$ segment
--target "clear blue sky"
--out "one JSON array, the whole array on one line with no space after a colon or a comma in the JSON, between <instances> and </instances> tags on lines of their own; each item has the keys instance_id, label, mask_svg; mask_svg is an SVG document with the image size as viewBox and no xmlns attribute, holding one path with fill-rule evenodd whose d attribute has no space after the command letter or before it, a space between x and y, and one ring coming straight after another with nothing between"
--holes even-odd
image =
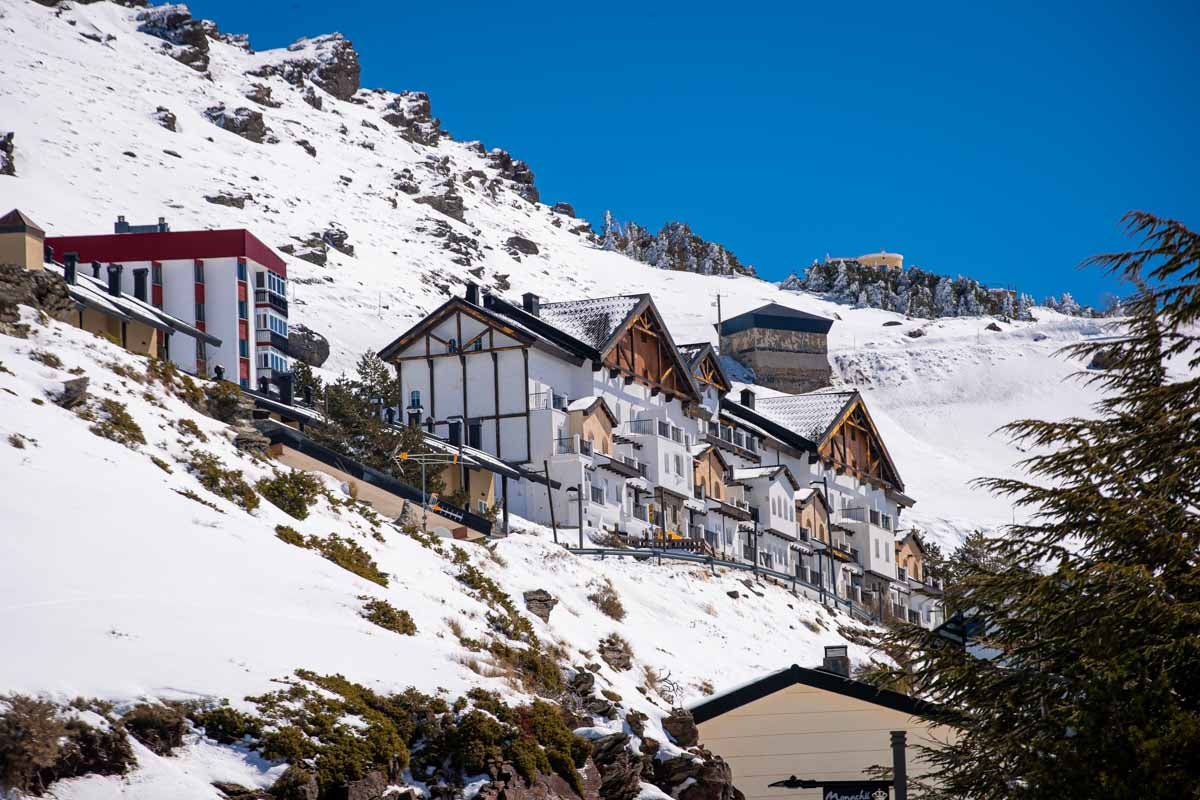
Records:
<instances>
[{"instance_id":1,"label":"clear blue sky","mask_svg":"<svg viewBox=\"0 0 1200 800\"><path fill-rule=\"evenodd\" d=\"M903 252L908 263L1043 295L1071 290L1081 302L1097 302L1114 283L1074 268L1088 254L1125 247L1116 223L1126 209L1146 209L1200 228L1200 3L1091 3L921 4L898 3L740 4L697 2L522 3L440 2L193 0L192 13L216 20L223 30L249 33L255 49L284 45L300 36L340 30L353 40L362 58L364 87L426 89L445 128L457 137L503 147L532 164L544 202L567 201L597 225L605 209L655 229L668 219L685 220L703 237L721 242L775 280L825 254L854 255L882 248Z\"/></svg>"}]
</instances>

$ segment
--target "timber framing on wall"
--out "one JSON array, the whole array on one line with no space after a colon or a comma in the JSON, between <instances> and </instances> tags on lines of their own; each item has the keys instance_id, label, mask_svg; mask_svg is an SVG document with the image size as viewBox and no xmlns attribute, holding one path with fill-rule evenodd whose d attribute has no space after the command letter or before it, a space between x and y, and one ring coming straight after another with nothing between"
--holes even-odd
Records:
<instances>
[{"instance_id":1,"label":"timber framing on wall","mask_svg":"<svg viewBox=\"0 0 1200 800\"><path fill-rule=\"evenodd\" d=\"M667 399L679 399L687 403L699 401L699 394L690 374L689 366L681 356L649 295L643 295L642 299L615 331L600 354L603 365L666 395Z\"/></svg>"},{"instance_id":2,"label":"timber framing on wall","mask_svg":"<svg viewBox=\"0 0 1200 800\"><path fill-rule=\"evenodd\" d=\"M453 358L458 360L462 387L461 406L464 422L491 423L495 437L497 458L504 458L501 425L505 419L520 419L524 420L526 451L521 461L528 460L531 444L530 407L528 393L528 349L536 343L536 337L511 325L501 318L458 298L452 298L381 350L379 356L395 365L403 396L408 392L403 382L404 363L425 361L428 372L429 407L426 411L426 419L439 423L436 364L440 360ZM499 358L501 353L521 351L525 378L523 386L525 398L519 411L501 413L501 399ZM491 360L491 387L472 386L468 378L468 357L489 356ZM473 399L480 390L491 396L491 413L479 413L472 408ZM480 332L464 342L462 334L464 315L484 325ZM433 331L446 322L452 322L454 329L454 345ZM497 332L518 343L514 345L498 345L496 339ZM434 352L433 342L441 344L445 352ZM478 409L480 404L476 399L473 408ZM464 424L463 437L469 435Z\"/></svg>"},{"instance_id":3,"label":"timber framing on wall","mask_svg":"<svg viewBox=\"0 0 1200 800\"><path fill-rule=\"evenodd\" d=\"M818 448L818 453L822 460L835 469L852 475L862 481L881 488L894 488L903 492L904 486L888 451L861 397L856 394L842 410L821 439ZM861 451L866 463L858 463L854 456ZM861 442L861 448L855 446Z\"/></svg>"}]
</instances>

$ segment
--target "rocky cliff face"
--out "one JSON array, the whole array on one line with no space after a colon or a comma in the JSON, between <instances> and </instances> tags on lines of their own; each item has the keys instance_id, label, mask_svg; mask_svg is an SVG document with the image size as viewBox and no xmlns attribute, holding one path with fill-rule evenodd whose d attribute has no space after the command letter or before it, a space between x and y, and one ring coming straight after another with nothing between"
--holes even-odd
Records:
<instances>
[{"instance_id":1,"label":"rocky cliff face","mask_svg":"<svg viewBox=\"0 0 1200 800\"><path fill-rule=\"evenodd\" d=\"M622 253L636 260L661 269L686 271L712 275L756 275L754 267L741 262L736 255L722 245L708 241L695 234L685 222L667 222L656 235L634 222L619 223L606 211L601 240L605 249Z\"/></svg>"}]
</instances>

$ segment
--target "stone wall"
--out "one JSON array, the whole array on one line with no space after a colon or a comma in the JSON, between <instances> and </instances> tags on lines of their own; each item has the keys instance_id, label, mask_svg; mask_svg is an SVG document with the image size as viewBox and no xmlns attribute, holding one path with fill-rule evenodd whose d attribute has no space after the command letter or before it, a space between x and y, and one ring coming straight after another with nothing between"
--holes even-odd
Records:
<instances>
[{"instance_id":1,"label":"stone wall","mask_svg":"<svg viewBox=\"0 0 1200 800\"><path fill-rule=\"evenodd\" d=\"M830 386L831 371L827 357L827 337L823 334L762 328L752 328L720 337L720 351L755 372L757 384L780 391L799 394Z\"/></svg>"}]
</instances>

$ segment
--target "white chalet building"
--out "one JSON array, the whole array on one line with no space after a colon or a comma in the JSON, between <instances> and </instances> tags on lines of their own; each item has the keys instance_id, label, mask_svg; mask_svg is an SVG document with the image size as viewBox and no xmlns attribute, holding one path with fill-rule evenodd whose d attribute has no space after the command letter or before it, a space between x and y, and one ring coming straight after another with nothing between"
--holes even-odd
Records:
<instances>
[{"instance_id":1,"label":"white chalet building","mask_svg":"<svg viewBox=\"0 0 1200 800\"><path fill-rule=\"evenodd\" d=\"M755 565L762 573L792 581L809 595L846 606L853 603L876 616L911 616L911 576L897 577L897 523L901 509L912 503L858 393L826 391L759 399L745 389L736 403L730 396L732 386L711 343L676 345L650 295L640 294L547 303L529 292L518 305L469 283L465 297L453 297L380 351L380 356L395 366L404 397L403 418L455 443L459 442L551 479L546 484L522 479L504 485L509 510L538 523L576 529L580 538L682 548Z\"/></svg>"}]
</instances>

